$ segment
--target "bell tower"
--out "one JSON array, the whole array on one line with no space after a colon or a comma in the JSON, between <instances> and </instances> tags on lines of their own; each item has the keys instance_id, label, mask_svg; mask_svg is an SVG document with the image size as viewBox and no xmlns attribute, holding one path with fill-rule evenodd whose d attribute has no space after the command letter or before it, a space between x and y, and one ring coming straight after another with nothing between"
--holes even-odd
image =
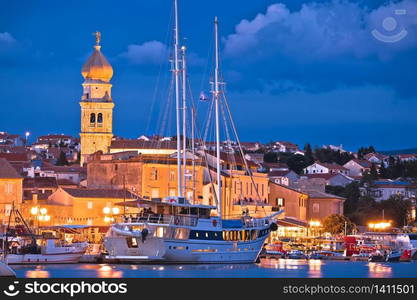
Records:
<instances>
[{"instance_id":1,"label":"bell tower","mask_svg":"<svg viewBox=\"0 0 417 300\"><path fill-rule=\"evenodd\" d=\"M81 158L80 165L85 164L87 156L100 150L107 154L113 135L113 130L112 126L113 120L113 111L114 105L111 94L111 90L112 86L110 82L113 75L113 71L112 67L102 53L100 44L101 36L100 32L95 32L96 43L92 54L82 68L82 75L86 81L82 84L83 90L83 94L80 102L81 110L81 130L80 134L81 152Z\"/></svg>"}]
</instances>

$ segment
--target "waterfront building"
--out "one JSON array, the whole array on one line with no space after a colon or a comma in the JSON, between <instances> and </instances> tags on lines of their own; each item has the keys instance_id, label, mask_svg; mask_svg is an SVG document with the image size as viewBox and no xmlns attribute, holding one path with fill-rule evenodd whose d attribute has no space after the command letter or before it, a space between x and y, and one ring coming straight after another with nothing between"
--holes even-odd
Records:
<instances>
[{"instance_id":1,"label":"waterfront building","mask_svg":"<svg viewBox=\"0 0 417 300\"><path fill-rule=\"evenodd\" d=\"M113 75L113 69L101 51L100 39L101 37L99 31L96 34L96 43L92 54L82 68L82 75L85 80L83 84L83 94L80 102L81 110L81 131L80 135L81 149L81 153L80 164L83 165L89 155L98 151L108 152L113 136L113 112L114 104L111 92L112 85L110 81Z\"/></svg>"},{"instance_id":2,"label":"waterfront building","mask_svg":"<svg viewBox=\"0 0 417 300\"><path fill-rule=\"evenodd\" d=\"M176 141L162 140L156 140L134 139L116 139L112 140L109 148L109 153L114 153L130 151L134 151L138 154L159 155L170 155L176 153Z\"/></svg>"},{"instance_id":3,"label":"waterfront building","mask_svg":"<svg viewBox=\"0 0 417 300\"><path fill-rule=\"evenodd\" d=\"M9 215L13 205L16 207L20 207L23 198L22 191L23 179L8 161L4 158L0 158L0 221L3 226L7 224Z\"/></svg>"},{"instance_id":4,"label":"waterfront building","mask_svg":"<svg viewBox=\"0 0 417 300\"><path fill-rule=\"evenodd\" d=\"M121 202L137 199L135 195L126 190L118 189L100 189L78 188L67 188L59 187L53 194L49 196L45 204L51 216L51 223L46 225L61 225L65 224L76 225L99 226L107 226L117 218L121 216L124 212L120 205ZM136 213L138 209L128 208L126 213Z\"/></svg>"},{"instance_id":5,"label":"waterfront building","mask_svg":"<svg viewBox=\"0 0 417 300\"><path fill-rule=\"evenodd\" d=\"M344 211L344 205L345 198L341 197L331 194L320 191L314 190L308 190L304 191L308 195L307 220L311 221L312 220L316 220L321 221L330 215L336 214L343 215Z\"/></svg>"}]
</instances>

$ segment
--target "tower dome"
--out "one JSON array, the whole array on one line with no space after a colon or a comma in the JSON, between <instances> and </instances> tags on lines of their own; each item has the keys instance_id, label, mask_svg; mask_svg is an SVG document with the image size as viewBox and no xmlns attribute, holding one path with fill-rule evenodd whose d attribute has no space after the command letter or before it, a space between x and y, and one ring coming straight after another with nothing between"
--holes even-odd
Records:
<instances>
[{"instance_id":1,"label":"tower dome","mask_svg":"<svg viewBox=\"0 0 417 300\"><path fill-rule=\"evenodd\" d=\"M100 42L100 33L96 31L96 44L94 47L94 51L85 64L83 65L81 74L85 79L100 80L105 82L109 82L113 75L113 69L105 57L100 50L101 49Z\"/></svg>"}]
</instances>

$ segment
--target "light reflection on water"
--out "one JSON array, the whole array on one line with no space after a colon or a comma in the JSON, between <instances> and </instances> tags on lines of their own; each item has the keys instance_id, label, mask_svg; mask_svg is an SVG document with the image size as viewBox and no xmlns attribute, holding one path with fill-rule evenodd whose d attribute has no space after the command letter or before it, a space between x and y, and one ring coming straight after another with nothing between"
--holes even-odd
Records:
<instances>
[{"instance_id":1,"label":"light reflection on water","mask_svg":"<svg viewBox=\"0 0 417 300\"><path fill-rule=\"evenodd\" d=\"M370 262L368 263L369 271L369 277L383 278L387 277L391 277L392 273L392 267L389 265L380 263Z\"/></svg>"},{"instance_id":2,"label":"light reflection on water","mask_svg":"<svg viewBox=\"0 0 417 300\"><path fill-rule=\"evenodd\" d=\"M37 266L36 266L34 270L27 270L27 271L25 275L26 278L49 278L50 276L49 272L46 270L44 270L44 267L39 265Z\"/></svg>"},{"instance_id":3,"label":"light reflection on water","mask_svg":"<svg viewBox=\"0 0 417 300\"><path fill-rule=\"evenodd\" d=\"M262 259L260 264L217 264L195 265L180 264L174 265L166 265L128 264L124 265L106 264L84 264L62 265L32 265L12 266L18 277L35 278L55 277L70 278L130 278L141 277L150 278L154 277L163 278L181 277L186 278L199 277L216 278L227 277L231 278L242 277L256 278L261 277L272 277L309 278L327 277L331 278L344 277L356 277L360 278L373 277L417 277L417 262L407 263L385 263L313 260L275 259Z\"/></svg>"}]
</instances>

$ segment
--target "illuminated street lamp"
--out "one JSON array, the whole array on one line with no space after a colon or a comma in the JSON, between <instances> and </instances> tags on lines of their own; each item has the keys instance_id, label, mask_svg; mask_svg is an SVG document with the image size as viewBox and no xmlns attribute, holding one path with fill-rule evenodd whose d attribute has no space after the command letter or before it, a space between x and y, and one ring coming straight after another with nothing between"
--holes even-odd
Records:
<instances>
[{"instance_id":1,"label":"illuminated street lamp","mask_svg":"<svg viewBox=\"0 0 417 300\"><path fill-rule=\"evenodd\" d=\"M42 208L38 206L35 206L31 208L30 212L32 216L35 216L38 222L38 230L39 228L39 223L42 222L47 222L51 220L51 217L47 214L48 212L47 208Z\"/></svg>"},{"instance_id":2,"label":"illuminated street lamp","mask_svg":"<svg viewBox=\"0 0 417 300\"><path fill-rule=\"evenodd\" d=\"M120 209L117 207L107 207L107 206L103 208L103 212L105 216L104 218L104 222L107 223L109 223L114 222L115 218L113 217L120 214Z\"/></svg>"},{"instance_id":3,"label":"illuminated street lamp","mask_svg":"<svg viewBox=\"0 0 417 300\"><path fill-rule=\"evenodd\" d=\"M320 228L321 226L322 228L322 225L320 221L316 221L312 220L309 222L309 226L312 230L311 229L311 233L315 230Z\"/></svg>"},{"instance_id":4,"label":"illuminated street lamp","mask_svg":"<svg viewBox=\"0 0 417 300\"><path fill-rule=\"evenodd\" d=\"M27 131L25 133L25 145L26 147L28 143L28 139L30 135L30 133L31 132Z\"/></svg>"},{"instance_id":5,"label":"illuminated street lamp","mask_svg":"<svg viewBox=\"0 0 417 300\"><path fill-rule=\"evenodd\" d=\"M379 230L384 230L389 228L393 225L391 225L391 221L385 222L387 221L380 221L382 222L370 223L369 222L368 226L370 229L378 231Z\"/></svg>"}]
</instances>

